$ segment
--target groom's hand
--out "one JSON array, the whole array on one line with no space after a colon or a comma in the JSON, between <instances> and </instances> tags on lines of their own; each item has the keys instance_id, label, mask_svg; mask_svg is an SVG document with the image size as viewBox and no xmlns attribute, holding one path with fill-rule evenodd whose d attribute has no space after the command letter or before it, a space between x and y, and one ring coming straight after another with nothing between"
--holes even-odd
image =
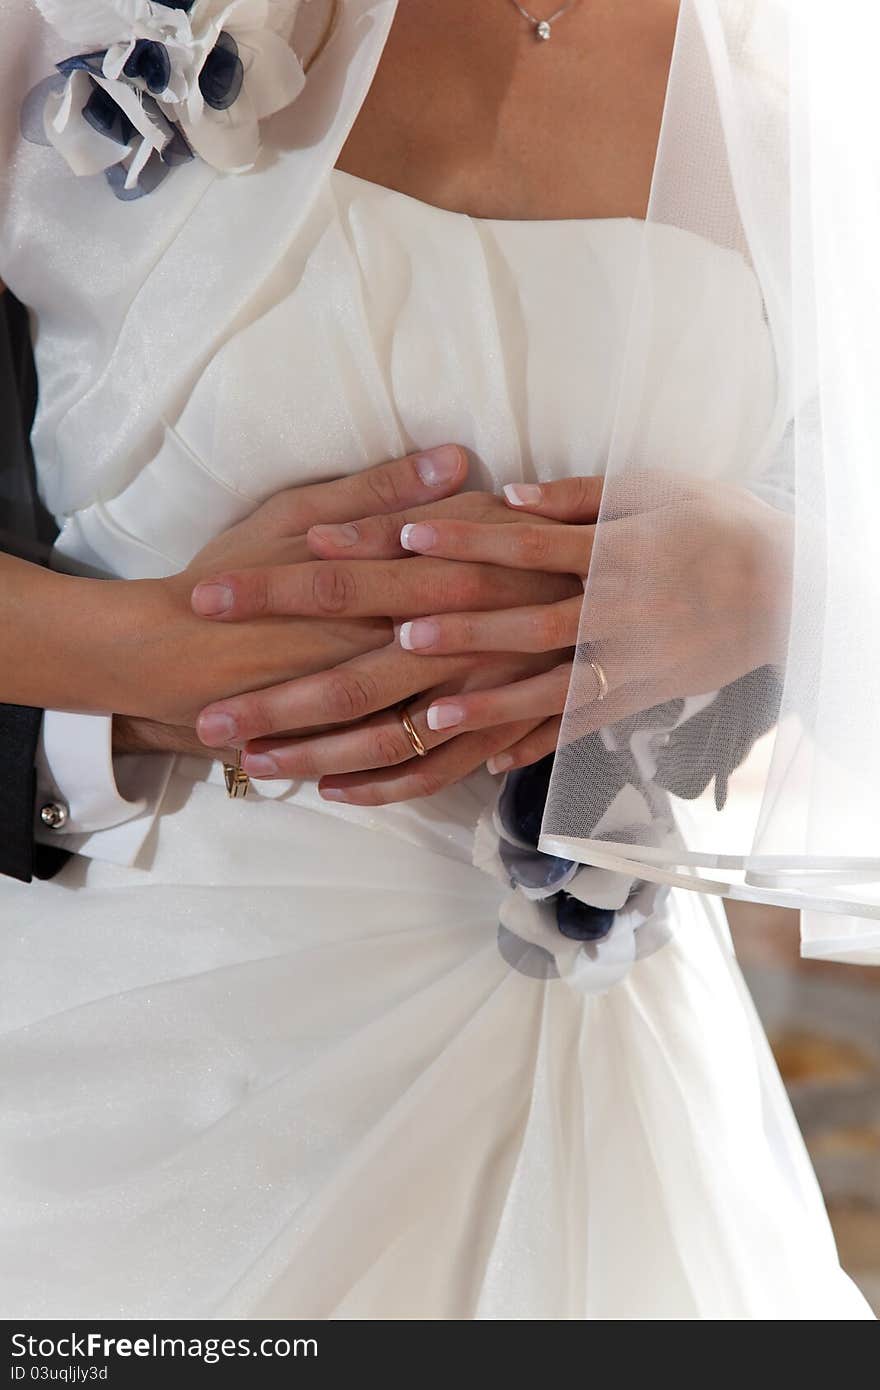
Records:
<instances>
[{"instance_id":1,"label":"groom's hand","mask_svg":"<svg viewBox=\"0 0 880 1390\"><path fill-rule=\"evenodd\" d=\"M498 567L419 559L400 546L400 532L405 525L438 518L520 526L531 521L530 534L538 527L553 527L553 519L518 515L498 495L474 491L425 499L405 496L406 488L399 486L396 506L387 489L385 511L375 509L370 516L310 524L307 535L297 537L294 548L280 554L264 544L260 560L247 563L216 551L217 567L210 576L204 570L211 551L202 552L196 563L201 578L192 595L193 610L200 615L229 623L269 616L401 617L428 611L423 605L440 605L440 611L455 611L469 605L493 610L522 601L524 591L533 594L532 602L551 601L555 594L535 595L535 586ZM386 488L382 472L410 464L403 460L375 471L381 487ZM284 495L283 507L298 505L294 493ZM259 525L259 513L242 526Z\"/></svg>"},{"instance_id":2,"label":"groom's hand","mask_svg":"<svg viewBox=\"0 0 880 1390\"><path fill-rule=\"evenodd\" d=\"M249 517L212 540L182 573L165 579L118 584L126 603L135 610L120 626L130 651L117 664L123 674L117 682L114 745L117 751L206 751L191 731L197 711L209 700L238 691L256 691L285 677L330 668L354 655L388 643L392 635L390 620L339 620L281 619L238 623L234 627L205 623L193 613L190 598L194 583L220 569L294 563L309 556L304 532L317 522L342 523L369 510L379 512L443 499L460 487L467 474L467 454L454 444L424 451L333 481L284 490L256 509Z\"/></svg>"},{"instance_id":3,"label":"groom's hand","mask_svg":"<svg viewBox=\"0 0 880 1390\"><path fill-rule=\"evenodd\" d=\"M259 506L250 516L209 542L174 581L188 599L195 585L199 596L192 606L199 616L216 616L224 597L210 590L210 583L222 583L223 571L243 570L250 574L274 565L291 565L311 558L306 533L318 524L344 526L366 513L381 515L441 501L457 492L467 478L468 465L466 452L457 445L444 445L397 459L339 479L284 489ZM235 617L250 616L240 612Z\"/></svg>"}]
</instances>

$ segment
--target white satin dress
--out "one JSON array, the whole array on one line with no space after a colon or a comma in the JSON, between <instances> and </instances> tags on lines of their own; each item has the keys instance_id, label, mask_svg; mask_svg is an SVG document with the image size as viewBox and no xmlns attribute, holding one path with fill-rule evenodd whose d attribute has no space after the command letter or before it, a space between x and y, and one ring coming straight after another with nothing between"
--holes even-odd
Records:
<instances>
[{"instance_id":1,"label":"white satin dress","mask_svg":"<svg viewBox=\"0 0 880 1390\"><path fill-rule=\"evenodd\" d=\"M871 1313L839 1265L819 1192L771 1056L733 957L720 906L690 893L672 894L672 940L604 994L580 994L563 979L534 979L509 966L497 948L501 885L472 863L475 823L498 789L483 772L430 801L373 811L323 803L310 786L262 783L248 801L228 801L218 769L180 758L145 848L133 869L77 857L53 882L1 885L2 975L2 1309L5 1317L472 1319L860 1319ZM126 577L174 572L212 535L277 490L452 438L475 452L484 484L599 470L605 450L640 226L634 222L501 223L471 220L334 171L323 180L306 224L191 381L184 373L158 448L121 477L98 469L71 400L62 427L48 399L36 438L62 441L42 471L67 552ZM673 230L668 237L668 343L654 369L678 374L696 448L753 448L773 411L775 379L755 282L738 256ZM700 372L720 352L731 359L732 386L727 416L700 414ZM40 353L63 398L64 352L46 291ZM690 317L688 289L697 275L713 285L712 313ZM148 326L135 297L118 332L130 342ZM147 384L131 410L158 411Z\"/></svg>"}]
</instances>

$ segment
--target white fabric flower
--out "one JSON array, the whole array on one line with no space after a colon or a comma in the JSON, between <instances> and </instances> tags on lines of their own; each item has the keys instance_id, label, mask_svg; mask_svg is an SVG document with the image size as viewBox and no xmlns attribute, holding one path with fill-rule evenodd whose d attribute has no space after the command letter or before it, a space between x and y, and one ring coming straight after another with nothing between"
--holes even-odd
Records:
<instances>
[{"instance_id":1,"label":"white fabric flower","mask_svg":"<svg viewBox=\"0 0 880 1390\"><path fill-rule=\"evenodd\" d=\"M35 0L47 21L80 50L59 66L61 77L42 84L44 135L78 175L106 170L114 185L133 193L151 161L178 162L194 153L218 171L240 173L252 168L260 151L259 121L295 101L305 83L303 69L287 40L276 30L280 22L290 32L300 0L185 0L163 4L155 0ZM110 177L121 165L126 173Z\"/></svg>"}]
</instances>

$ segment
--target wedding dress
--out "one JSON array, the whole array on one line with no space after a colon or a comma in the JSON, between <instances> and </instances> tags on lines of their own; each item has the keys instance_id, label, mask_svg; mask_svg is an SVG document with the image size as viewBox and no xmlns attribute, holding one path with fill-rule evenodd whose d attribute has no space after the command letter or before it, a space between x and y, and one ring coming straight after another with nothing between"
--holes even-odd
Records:
<instances>
[{"instance_id":1,"label":"wedding dress","mask_svg":"<svg viewBox=\"0 0 880 1390\"><path fill-rule=\"evenodd\" d=\"M374 810L324 803L309 785L258 783L248 801L228 801L217 766L177 758L147 842L133 867L77 857L50 883L2 885L2 1307L5 1317L487 1319L846 1319L872 1316L839 1265L819 1191L716 902L674 889L666 909L672 938L603 993L520 972L499 949L499 908L506 888L473 863L475 828L499 789L484 771L431 800ZM477 485L599 471L609 440L613 377L623 348L640 224L626 220L521 223L472 220L336 171L313 172L308 206L278 160L233 187L193 164L140 203L100 202L86 179L64 184L64 221L43 216L25 247L15 200L7 206L0 270L35 311L43 400L34 443L44 496L63 523L59 549L70 558L128 578L175 572L212 536L280 488L328 477L450 439L473 450ZM739 255L671 227L665 244L668 336L651 369L679 378L694 451L755 449L775 416L774 365L754 275ZM27 151L20 186L45 209L60 197L52 151ZM700 375L722 355L732 383L727 414L701 409ZM356 95L365 86L355 58L363 36L343 32L334 61ZM711 289L711 310L688 311L694 278ZM305 150L340 139L331 119ZM678 421L656 418L657 447L673 429Z\"/></svg>"}]
</instances>

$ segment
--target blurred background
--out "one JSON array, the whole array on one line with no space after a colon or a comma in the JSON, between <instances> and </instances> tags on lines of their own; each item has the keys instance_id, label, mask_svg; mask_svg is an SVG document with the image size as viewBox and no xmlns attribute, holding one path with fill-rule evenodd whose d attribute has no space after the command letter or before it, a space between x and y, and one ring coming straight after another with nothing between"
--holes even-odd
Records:
<instances>
[{"instance_id":1,"label":"blurred background","mask_svg":"<svg viewBox=\"0 0 880 1390\"><path fill-rule=\"evenodd\" d=\"M740 963L765 1026L822 1187L844 1264L880 1316L880 969L800 960L798 915L782 910L727 901L726 906Z\"/></svg>"},{"instance_id":2,"label":"blurred background","mask_svg":"<svg viewBox=\"0 0 880 1390\"><path fill-rule=\"evenodd\" d=\"M800 915L793 911L726 900L725 905L741 966L767 1033L823 1191L843 1263L880 1317L880 968L800 959ZM774 743L772 733L759 741L731 778L732 800L741 819L741 844L752 845Z\"/></svg>"}]
</instances>

